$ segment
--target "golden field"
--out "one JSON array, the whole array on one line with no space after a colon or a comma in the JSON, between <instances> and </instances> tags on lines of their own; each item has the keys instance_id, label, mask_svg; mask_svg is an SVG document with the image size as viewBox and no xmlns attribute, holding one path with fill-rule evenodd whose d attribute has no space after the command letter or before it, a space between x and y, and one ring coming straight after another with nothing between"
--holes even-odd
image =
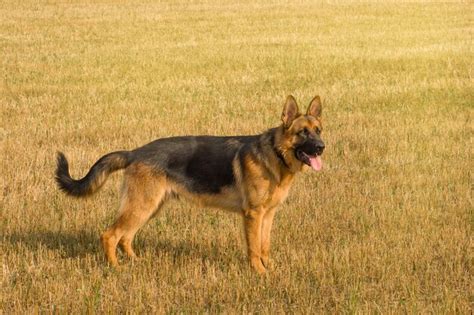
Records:
<instances>
[{"instance_id":1,"label":"golden field","mask_svg":"<svg viewBox=\"0 0 474 315\"><path fill-rule=\"evenodd\" d=\"M308 313L472 313L474 300L473 271L473 103L472 3L464 2L441 3L274 1L148 1L0 1L1 144L0 257L2 269L0 288L0 313ZM303 109L317 93L323 98L324 138L326 146L323 171L302 173L276 216L272 237L273 270L261 278L247 266L240 217L209 209L201 209L185 202L173 202L141 230L134 245L141 258L131 262L124 259L118 271L106 266L98 237L115 218L119 202L120 172L113 174L101 192L86 200L70 199L59 192L54 181L55 151L64 151L70 160L72 176L81 178L101 155L115 150L132 149L162 136L207 134L220 135L254 134L279 124L284 98L293 93Z\"/></svg>"}]
</instances>

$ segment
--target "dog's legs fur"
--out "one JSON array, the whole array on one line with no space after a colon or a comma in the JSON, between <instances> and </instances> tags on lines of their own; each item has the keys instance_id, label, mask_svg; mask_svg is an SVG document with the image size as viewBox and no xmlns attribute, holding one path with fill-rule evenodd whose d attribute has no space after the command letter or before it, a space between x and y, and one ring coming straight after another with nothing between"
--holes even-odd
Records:
<instances>
[{"instance_id":1,"label":"dog's legs fur","mask_svg":"<svg viewBox=\"0 0 474 315\"><path fill-rule=\"evenodd\" d=\"M146 166L138 165L134 165L126 170L124 188L122 194L122 200L120 210L120 215L116 222L106 232L102 234L101 239L108 262L113 266L117 266L118 262L116 254L116 248L119 243L126 254L130 257L136 257L132 247L132 242L135 235L140 228L158 211L162 204L166 194L166 180L162 177L150 171Z\"/></svg>"},{"instance_id":2,"label":"dog's legs fur","mask_svg":"<svg viewBox=\"0 0 474 315\"><path fill-rule=\"evenodd\" d=\"M264 209L258 208L244 211L244 225L245 233L247 244L248 256L250 265L260 274L264 273L266 270L262 263L261 258L261 234L263 216L265 212Z\"/></svg>"},{"instance_id":3,"label":"dog's legs fur","mask_svg":"<svg viewBox=\"0 0 474 315\"><path fill-rule=\"evenodd\" d=\"M271 230L274 216L276 211L276 208L271 208L264 214L262 222L261 237L261 259L264 266L264 267L268 268L269 266L270 238Z\"/></svg>"}]
</instances>

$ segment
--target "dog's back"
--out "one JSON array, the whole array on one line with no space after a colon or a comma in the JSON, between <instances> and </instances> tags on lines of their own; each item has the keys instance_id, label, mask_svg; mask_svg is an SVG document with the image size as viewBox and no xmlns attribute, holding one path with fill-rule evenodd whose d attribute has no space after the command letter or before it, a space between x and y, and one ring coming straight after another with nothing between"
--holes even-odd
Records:
<instances>
[{"instance_id":1,"label":"dog's back","mask_svg":"<svg viewBox=\"0 0 474 315\"><path fill-rule=\"evenodd\" d=\"M237 153L241 147L252 143L258 141L259 135L252 136L233 136L227 137L205 136L196 136L176 137L159 139L150 143L131 152L133 162L146 164L165 174L171 179L177 183L185 186L190 192L197 193L218 193L223 187L233 185L235 181L233 172L232 163Z\"/></svg>"}]
</instances>

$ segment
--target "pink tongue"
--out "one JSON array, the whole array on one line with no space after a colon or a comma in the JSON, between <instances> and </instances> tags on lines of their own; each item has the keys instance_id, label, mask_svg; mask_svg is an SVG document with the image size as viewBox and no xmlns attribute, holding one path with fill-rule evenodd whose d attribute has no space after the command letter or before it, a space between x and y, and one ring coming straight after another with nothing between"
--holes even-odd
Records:
<instances>
[{"instance_id":1,"label":"pink tongue","mask_svg":"<svg viewBox=\"0 0 474 315\"><path fill-rule=\"evenodd\" d=\"M318 157L309 157L311 166L314 170L319 171L322 169L322 160L320 156L316 156Z\"/></svg>"}]
</instances>

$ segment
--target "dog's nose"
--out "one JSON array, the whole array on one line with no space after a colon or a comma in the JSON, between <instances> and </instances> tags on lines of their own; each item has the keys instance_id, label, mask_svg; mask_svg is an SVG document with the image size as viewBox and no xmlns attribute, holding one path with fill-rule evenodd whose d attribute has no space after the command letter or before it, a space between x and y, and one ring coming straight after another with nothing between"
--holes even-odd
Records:
<instances>
[{"instance_id":1,"label":"dog's nose","mask_svg":"<svg viewBox=\"0 0 474 315\"><path fill-rule=\"evenodd\" d=\"M318 155L321 155L323 152L325 148L325 147L324 143L320 142L322 143L318 143L316 147L316 151Z\"/></svg>"}]
</instances>

